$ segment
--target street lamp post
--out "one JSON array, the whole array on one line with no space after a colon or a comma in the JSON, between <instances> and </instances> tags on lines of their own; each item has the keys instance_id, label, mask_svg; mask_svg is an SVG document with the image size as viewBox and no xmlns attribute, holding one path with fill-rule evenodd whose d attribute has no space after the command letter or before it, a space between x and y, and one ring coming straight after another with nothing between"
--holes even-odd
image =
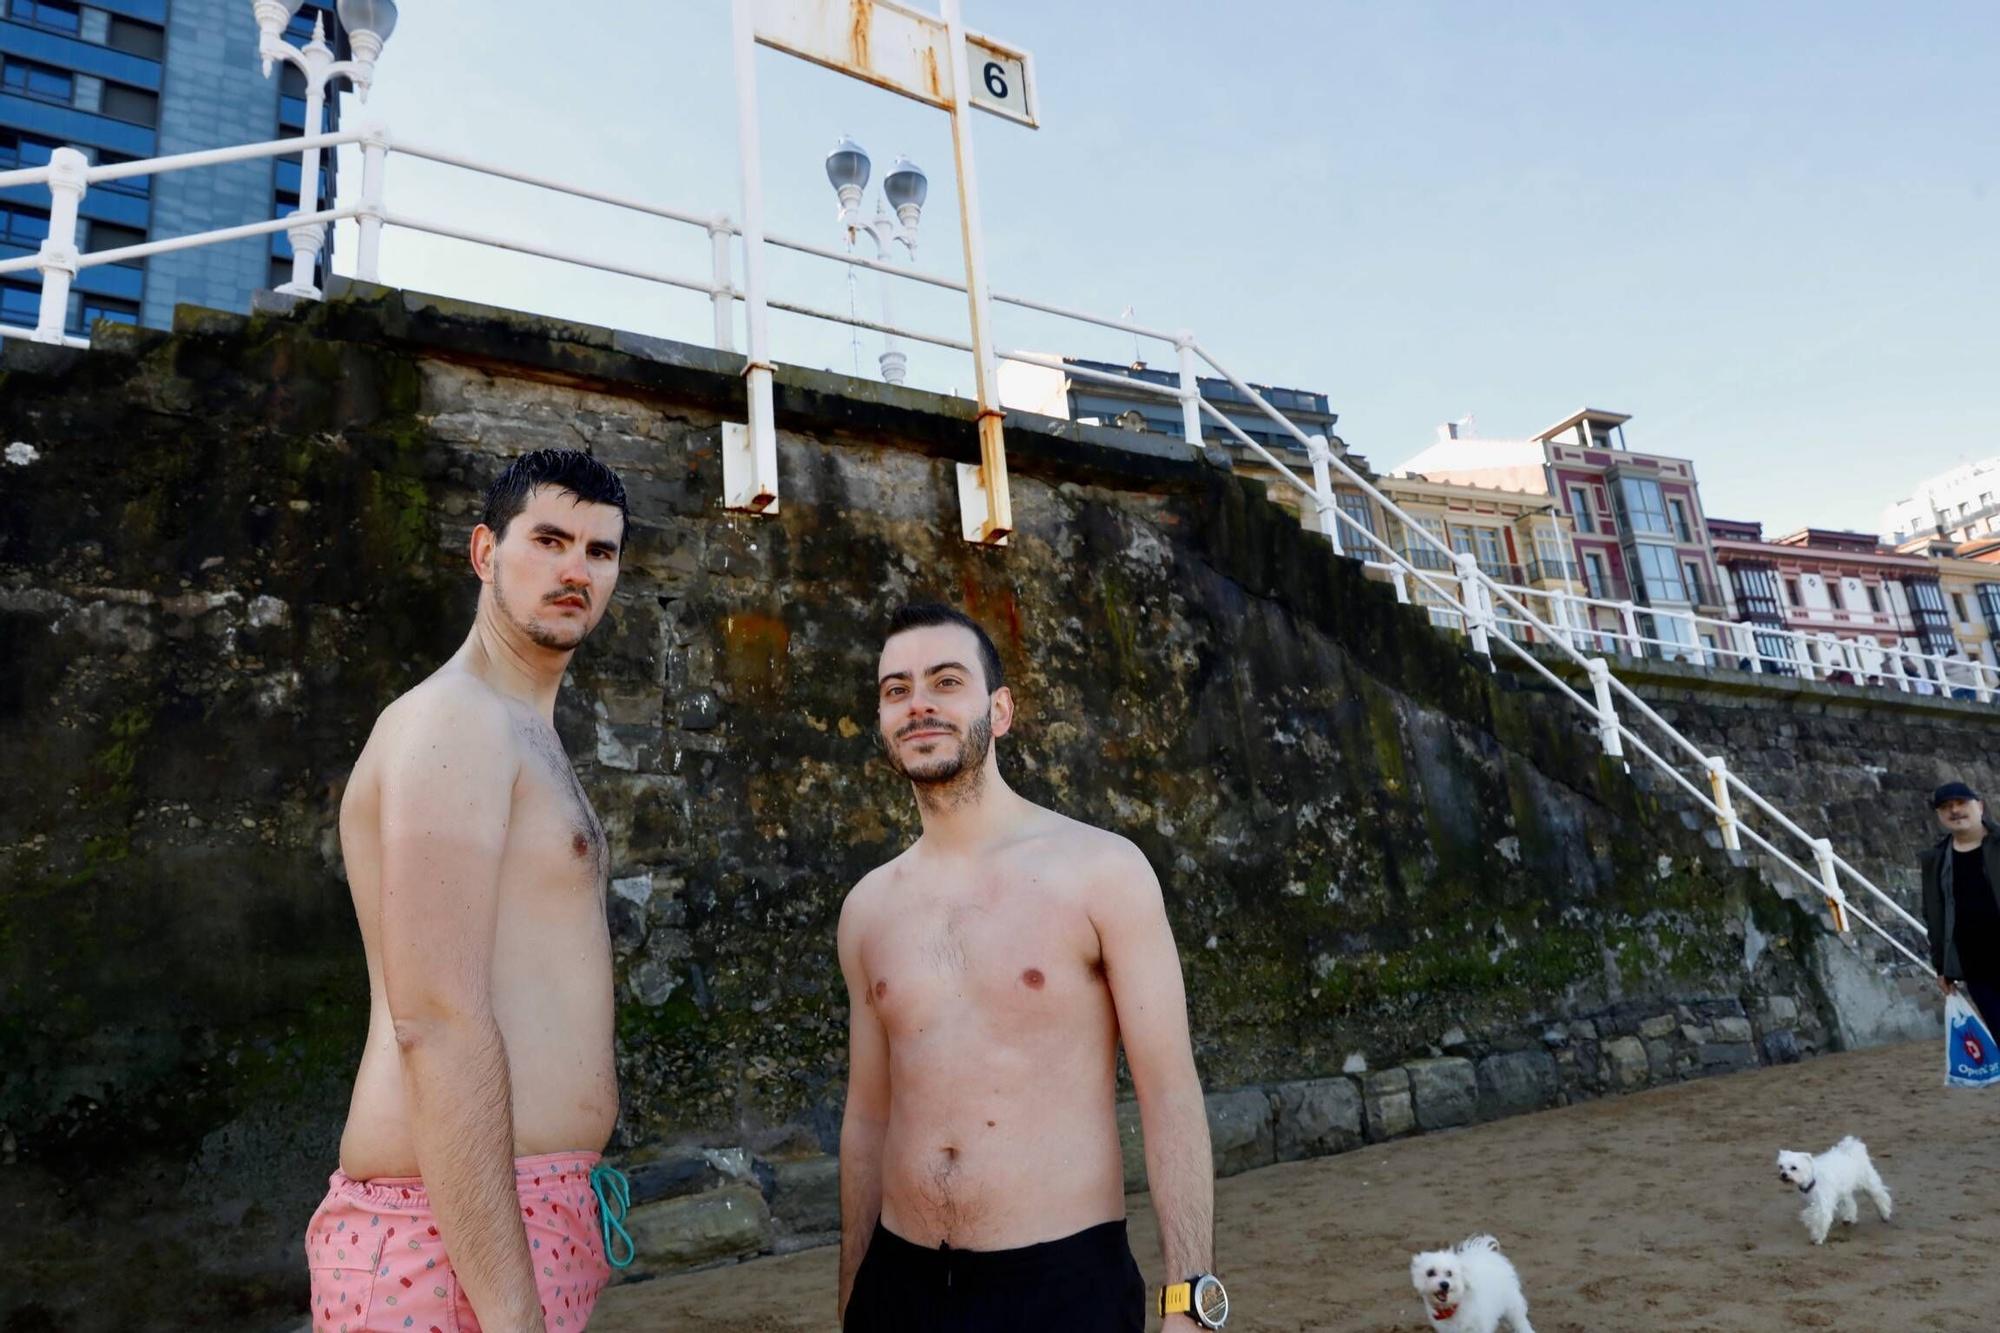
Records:
<instances>
[{"instance_id":1,"label":"street lamp post","mask_svg":"<svg viewBox=\"0 0 2000 1333\"><path fill-rule=\"evenodd\" d=\"M372 80L375 64L397 21L395 0L338 0L337 10L355 59L336 62L317 15L311 40L300 50L283 41L283 31L304 0L251 0L260 32L259 52L267 79L279 59L299 69L304 81L306 104L304 134L308 139L321 133L326 91L334 79L346 77L365 103ZM323 242L322 227L308 224L294 227L286 233L293 249L292 280L276 289L281 293L317 299L321 294L311 279ZM318 181L320 149L316 146L303 150L298 215L309 215L319 210Z\"/></svg>"},{"instance_id":2,"label":"street lamp post","mask_svg":"<svg viewBox=\"0 0 2000 1333\"><path fill-rule=\"evenodd\" d=\"M826 173L837 195L839 220L852 245L857 234L866 234L873 240L878 262L890 263L895 244L901 243L908 261L914 262L917 228L927 191L927 178L920 168L906 157L898 157L884 180L875 218L863 218L861 211L863 193L870 177L871 163L866 151L850 137L842 136L826 159ZM894 335L884 331L884 351L878 357L883 380L894 385L905 382L908 362ZM893 327L890 276L882 275L882 324Z\"/></svg>"}]
</instances>

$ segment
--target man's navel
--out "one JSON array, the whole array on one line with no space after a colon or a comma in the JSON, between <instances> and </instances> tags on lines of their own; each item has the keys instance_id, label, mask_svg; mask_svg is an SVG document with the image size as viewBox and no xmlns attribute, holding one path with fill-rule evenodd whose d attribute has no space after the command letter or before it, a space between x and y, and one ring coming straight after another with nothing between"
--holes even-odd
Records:
<instances>
[{"instance_id":1,"label":"man's navel","mask_svg":"<svg viewBox=\"0 0 2000 1333\"><path fill-rule=\"evenodd\" d=\"M1039 990L1045 986L1045 977L1043 972L1037 968L1030 967L1021 974L1021 982L1030 989Z\"/></svg>"}]
</instances>

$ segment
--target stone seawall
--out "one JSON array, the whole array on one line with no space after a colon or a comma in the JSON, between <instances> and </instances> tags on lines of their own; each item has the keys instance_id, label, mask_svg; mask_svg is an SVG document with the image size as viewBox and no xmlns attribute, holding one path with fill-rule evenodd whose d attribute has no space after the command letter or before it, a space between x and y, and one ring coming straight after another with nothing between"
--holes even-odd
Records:
<instances>
[{"instance_id":1,"label":"stone seawall","mask_svg":"<svg viewBox=\"0 0 2000 1333\"><path fill-rule=\"evenodd\" d=\"M523 448L584 445L625 474L635 512L618 600L575 664L557 724L611 836L622 1112L614 1150L669 1202L723 1221L768 1215L759 1248L820 1231L841 1100L846 1007L831 940L845 888L915 836L914 809L873 748L871 671L885 609L916 595L956 601L994 630L1022 706L1001 763L1025 795L1133 838L1159 871L1188 984L1195 1048L1225 1169L1532 1101L1569 1099L1814 1051L1858 1034L1830 1000L1817 902L1775 894L1757 866L1718 852L1682 802L1607 762L1571 707L1466 653L1245 483L1175 441L1015 415L1007 424L1019 531L1004 551L959 541L954 463L976 458L970 403L784 367L778 375L783 512L761 521L721 511L720 422L742 416L739 357L381 290L250 320L188 311L175 334L114 333L88 354L9 343L0 362L0 439L29 446L0 470L0 754L11 783L0 817L0 1246L21 1259L0 1280L0 1310L70 1328L263 1327L303 1299L296 1238L331 1166L367 1000L333 824L343 781L375 713L456 647L473 603L463 546L483 483ZM1923 754L1992 753L1996 724L1984 713L1912 714L1849 701L1918 777ZM1829 790L1853 754L1830 715L1789 746L1798 771ZM1885 804L1880 846L1923 837L1927 812ZM1901 982L1874 957L1840 944L1877 1005ZM1736 708L1679 685L1687 726L1707 709L1726 743ZM148 1295L171 1276L189 1302L167 1318Z\"/></svg>"}]
</instances>

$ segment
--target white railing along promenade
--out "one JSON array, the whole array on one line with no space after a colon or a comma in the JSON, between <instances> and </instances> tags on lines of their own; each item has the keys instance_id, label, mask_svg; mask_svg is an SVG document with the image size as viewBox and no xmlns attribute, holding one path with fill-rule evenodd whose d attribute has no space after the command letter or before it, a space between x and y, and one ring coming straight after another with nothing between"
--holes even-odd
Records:
<instances>
[{"instance_id":1,"label":"white railing along promenade","mask_svg":"<svg viewBox=\"0 0 2000 1333\"><path fill-rule=\"evenodd\" d=\"M407 140L377 126L95 167L79 151L59 148L46 165L0 173L0 189L42 184L51 193L50 230L38 254L0 261L0 274L37 273L43 282L38 322L33 329L0 327L0 335L87 347L64 329L71 283L81 270L204 245L352 219L359 226L355 276L377 282L384 228L415 230L621 275L700 295L712 305L714 345L734 349L735 306L747 298L731 277L741 233L728 216L680 209ZM1502 582L1481 569L1471 554L1453 552L1332 449L1325 437L1306 433L1212 355L1188 330L1166 330L994 290L994 302L1165 343L1175 353L1173 384L1095 369L1023 350L999 350L998 357L1178 402L1185 441L1204 448L1204 419L1275 471L1280 484L1297 490L1310 527L1396 584L1405 601L1412 586L1461 626L1475 649L1491 657L1497 652L1584 711L1609 756L1636 756L1661 772L1716 822L1725 847L1758 849L1825 897L1838 928L1859 920L1921 970L1929 963L1889 926L1924 936L1923 924L1835 851L1831 838L1800 826L1732 772L1723 754L1709 754L1670 725L1614 674L1603 653L1608 642L1700 656L1701 648L1641 633L1638 618L1669 613ZM88 253L77 250L78 205L93 183L357 145L362 156L359 198L339 207ZM705 230L710 240L707 274L672 273L645 262L527 240L496 228L398 211L387 200L388 165L401 154ZM1311 467L1308 479L1256 440L1200 391L1203 365L1259 413L1302 448ZM1805 643L1782 665L1745 651L1754 668L1883 676L1912 689L1916 678L1890 649L1883 663L1834 667L1826 646ZM964 282L769 233L769 246L958 292ZM769 307L835 323L865 327L963 352L971 349L966 338L859 319L798 301L769 299ZM1337 505L1335 481L1364 493L1416 543L1400 551ZM1534 638L1585 671L1590 694L1580 692L1518 639ZM1687 616L1696 632L1706 625L1739 650L1772 630ZM1592 605L1618 608L1624 633L1588 628L1584 618ZM1965 679L1982 700L1995 688L1989 669ZM1941 662L1922 668L1939 687L1956 686Z\"/></svg>"}]
</instances>

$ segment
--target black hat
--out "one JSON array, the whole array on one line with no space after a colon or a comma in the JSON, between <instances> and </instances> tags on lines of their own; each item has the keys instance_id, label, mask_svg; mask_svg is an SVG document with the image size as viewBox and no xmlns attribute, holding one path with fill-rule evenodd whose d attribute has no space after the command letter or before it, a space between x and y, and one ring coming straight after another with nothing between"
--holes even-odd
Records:
<instances>
[{"instance_id":1,"label":"black hat","mask_svg":"<svg viewBox=\"0 0 2000 1333\"><path fill-rule=\"evenodd\" d=\"M1963 782L1954 781L1939 786L1933 794L1932 803L1933 809L1937 809L1947 802L1955 800L1978 800L1976 793Z\"/></svg>"}]
</instances>

